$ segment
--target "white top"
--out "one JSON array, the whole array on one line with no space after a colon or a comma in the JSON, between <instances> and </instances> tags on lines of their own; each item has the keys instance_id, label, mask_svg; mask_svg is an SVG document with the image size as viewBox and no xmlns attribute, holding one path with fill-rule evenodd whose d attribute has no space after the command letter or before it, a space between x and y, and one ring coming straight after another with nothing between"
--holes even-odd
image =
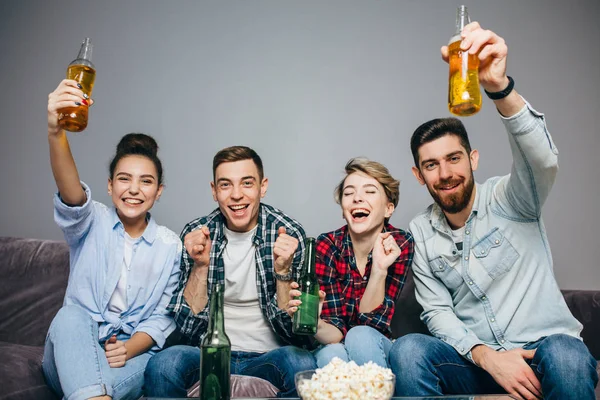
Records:
<instances>
[{"instance_id":1,"label":"white top","mask_svg":"<svg viewBox=\"0 0 600 400\"><path fill-rule=\"evenodd\" d=\"M231 231L225 228L224 232L228 242L224 250L223 255L225 278L224 306L225 330L231 341L233 351L255 352L262 353L281 347L270 325L264 316L259 305L258 296L255 255L256 251L253 240L256 230L256 226L252 231L240 233Z\"/></svg>"},{"instance_id":2,"label":"white top","mask_svg":"<svg viewBox=\"0 0 600 400\"><path fill-rule=\"evenodd\" d=\"M119 314L127 309L127 288L128 272L130 271L131 261L133 253L133 247L137 239L132 238L127 232L124 232L124 246L123 259L120 277L114 292L113 293L109 302L108 307L109 311Z\"/></svg>"}]
</instances>

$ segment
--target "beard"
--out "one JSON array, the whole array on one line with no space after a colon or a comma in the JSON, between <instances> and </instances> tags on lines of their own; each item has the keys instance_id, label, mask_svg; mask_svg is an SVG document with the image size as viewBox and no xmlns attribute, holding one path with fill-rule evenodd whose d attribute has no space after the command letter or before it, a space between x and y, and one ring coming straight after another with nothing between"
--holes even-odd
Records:
<instances>
[{"instance_id":1,"label":"beard","mask_svg":"<svg viewBox=\"0 0 600 400\"><path fill-rule=\"evenodd\" d=\"M436 191L443 187L453 186L462 182L462 179L452 179L441 181L432 189L428 184L427 188L434 200L444 212L451 214L456 214L464 210L468 206L474 189L474 179L472 170L468 179L465 181L463 190L450 195L446 195L442 198Z\"/></svg>"}]
</instances>

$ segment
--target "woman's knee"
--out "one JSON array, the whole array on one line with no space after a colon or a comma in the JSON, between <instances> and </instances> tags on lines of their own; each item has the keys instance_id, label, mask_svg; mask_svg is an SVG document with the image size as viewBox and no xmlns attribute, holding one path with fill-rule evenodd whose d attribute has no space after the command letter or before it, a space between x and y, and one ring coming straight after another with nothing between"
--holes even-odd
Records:
<instances>
[{"instance_id":1,"label":"woman's knee","mask_svg":"<svg viewBox=\"0 0 600 400\"><path fill-rule=\"evenodd\" d=\"M326 345L318 349L314 354L318 368L322 368L326 365L332 360L337 357L338 358L345 362L349 362L349 358L344 344L338 343Z\"/></svg>"},{"instance_id":2,"label":"woman's knee","mask_svg":"<svg viewBox=\"0 0 600 400\"><path fill-rule=\"evenodd\" d=\"M373 328L368 326L363 325L359 325L350 329L347 333L345 338L345 342L354 344L363 345L368 342L371 342L378 339L383 336L380 332Z\"/></svg>"},{"instance_id":3,"label":"woman's knee","mask_svg":"<svg viewBox=\"0 0 600 400\"><path fill-rule=\"evenodd\" d=\"M68 305L61 308L53 319L50 329L50 331L55 333L58 332L61 336L81 329L86 326L89 326L93 321L88 312L81 307L74 305Z\"/></svg>"}]
</instances>

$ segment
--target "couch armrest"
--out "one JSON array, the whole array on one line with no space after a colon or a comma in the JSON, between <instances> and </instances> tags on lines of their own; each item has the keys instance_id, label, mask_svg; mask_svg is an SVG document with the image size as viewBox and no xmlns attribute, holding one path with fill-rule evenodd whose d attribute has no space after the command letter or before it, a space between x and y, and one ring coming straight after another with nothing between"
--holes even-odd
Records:
<instances>
[{"instance_id":1,"label":"couch armrest","mask_svg":"<svg viewBox=\"0 0 600 400\"><path fill-rule=\"evenodd\" d=\"M562 292L568 306L572 313L584 326L581 336L592 354L596 359L600 359L600 291L588 290L563 290Z\"/></svg>"}]
</instances>

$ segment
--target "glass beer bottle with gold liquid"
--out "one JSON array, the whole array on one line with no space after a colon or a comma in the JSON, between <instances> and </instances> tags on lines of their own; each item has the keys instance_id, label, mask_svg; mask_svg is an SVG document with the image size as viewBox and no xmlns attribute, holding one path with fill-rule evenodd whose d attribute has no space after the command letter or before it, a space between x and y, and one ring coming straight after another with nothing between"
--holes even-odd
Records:
<instances>
[{"instance_id":1,"label":"glass beer bottle with gold liquid","mask_svg":"<svg viewBox=\"0 0 600 400\"><path fill-rule=\"evenodd\" d=\"M471 22L466 6L462 5L457 8L456 26L456 30L454 34L451 38L448 45L449 57L449 75L448 106L451 113L458 116L469 116L475 114L480 110L482 102L478 76L479 70L479 60L477 55L464 52L459 48L462 40L461 35L463 28Z\"/></svg>"},{"instance_id":2,"label":"glass beer bottle with gold liquid","mask_svg":"<svg viewBox=\"0 0 600 400\"><path fill-rule=\"evenodd\" d=\"M76 81L81 85L81 89L90 99L96 75L96 70L91 61L92 49L92 43L88 37L82 43L79 53L76 59L69 64L66 75L67 79L71 79ZM58 118L61 128L72 132L81 132L87 127L88 119L88 111L89 105L81 104L59 110Z\"/></svg>"}]
</instances>

